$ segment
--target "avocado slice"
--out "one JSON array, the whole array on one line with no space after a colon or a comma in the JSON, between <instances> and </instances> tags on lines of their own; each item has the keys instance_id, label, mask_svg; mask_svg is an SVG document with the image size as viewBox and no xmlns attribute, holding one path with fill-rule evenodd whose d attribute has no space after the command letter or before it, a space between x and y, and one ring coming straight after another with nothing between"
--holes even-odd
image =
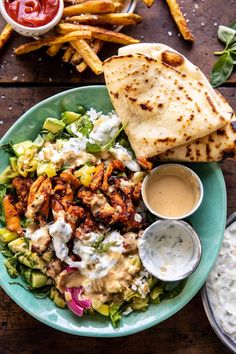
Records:
<instances>
[{"instance_id":1,"label":"avocado slice","mask_svg":"<svg viewBox=\"0 0 236 354\"><path fill-rule=\"evenodd\" d=\"M67 125L72 123L76 121L80 118L81 118L82 115L74 112L68 111L64 111L66 112L63 112L61 116L62 120L62 122L63 122Z\"/></svg>"},{"instance_id":2,"label":"avocado slice","mask_svg":"<svg viewBox=\"0 0 236 354\"><path fill-rule=\"evenodd\" d=\"M16 156L18 157L24 154L27 149L31 147L32 147L33 143L31 140L27 140L22 142L21 143L13 144L12 148Z\"/></svg>"},{"instance_id":3,"label":"avocado slice","mask_svg":"<svg viewBox=\"0 0 236 354\"><path fill-rule=\"evenodd\" d=\"M0 228L0 241L5 242L3 243L8 243L13 240L17 239L19 236L19 235L15 233L10 231L6 228L2 228L1 230Z\"/></svg>"},{"instance_id":4,"label":"avocado slice","mask_svg":"<svg viewBox=\"0 0 236 354\"><path fill-rule=\"evenodd\" d=\"M43 129L45 129L54 134L56 134L64 129L66 125L65 123L55 118L47 118L44 123L43 125Z\"/></svg>"},{"instance_id":5,"label":"avocado slice","mask_svg":"<svg viewBox=\"0 0 236 354\"><path fill-rule=\"evenodd\" d=\"M32 288L40 288L46 285L47 285L48 279L48 277L39 271L32 271L31 276L31 284Z\"/></svg>"},{"instance_id":6,"label":"avocado slice","mask_svg":"<svg viewBox=\"0 0 236 354\"><path fill-rule=\"evenodd\" d=\"M15 239L12 241L8 243L8 246L10 250L14 253L21 252L25 252L23 251L27 250L27 244L24 238L22 237Z\"/></svg>"}]
</instances>

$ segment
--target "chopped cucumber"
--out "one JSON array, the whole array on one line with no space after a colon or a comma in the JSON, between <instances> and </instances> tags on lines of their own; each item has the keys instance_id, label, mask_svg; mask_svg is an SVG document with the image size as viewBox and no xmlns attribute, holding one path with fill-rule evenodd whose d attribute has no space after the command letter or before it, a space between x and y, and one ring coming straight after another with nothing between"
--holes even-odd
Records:
<instances>
[{"instance_id":1,"label":"chopped cucumber","mask_svg":"<svg viewBox=\"0 0 236 354\"><path fill-rule=\"evenodd\" d=\"M22 237L15 239L8 243L8 246L10 250L14 253L20 252L24 252L27 248L27 244L24 238Z\"/></svg>"},{"instance_id":2,"label":"chopped cucumber","mask_svg":"<svg viewBox=\"0 0 236 354\"><path fill-rule=\"evenodd\" d=\"M164 290L163 286L155 286L150 292L150 297L152 301L152 302L157 303L161 302L160 301L160 295L162 295L164 291Z\"/></svg>"},{"instance_id":3,"label":"chopped cucumber","mask_svg":"<svg viewBox=\"0 0 236 354\"><path fill-rule=\"evenodd\" d=\"M52 163L39 163L37 166L37 175L39 176L45 174L50 178L56 176L56 166Z\"/></svg>"},{"instance_id":4,"label":"chopped cucumber","mask_svg":"<svg viewBox=\"0 0 236 354\"><path fill-rule=\"evenodd\" d=\"M17 169L17 157L10 157L9 159L10 165L13 171L15 172L19 171Z\"/></svg>"},{"instance_id":5,"label":"chopped cucumber","mask_svg":"<svg viewBox=\"0 0 236 354\"><path fill-rule=\"evenodd\" d=\"M0 175L0 184L5 184L10 182L14 177L18 176L18 172L13 171L11 167L9 165Z\"/></svg>"},{"instance_id":6,"label":"chopped cucumber","mask_svg":"<svg viewBox=\"0 0 236 354\"><path fill-rule=\"evenodd\" d=\"M17 264L17 260L13 258L9 258L4 261L4 264L9 275L13 278L15 278L19 276L19 274L16 268Z\"/></svg>"},{"instance_id":7,"label":"chopped cucumber","mask_svg":"<svg viewBox=\"0 0 236 354\"><path fill-rule=\"evenodd\" d=\"M62 120L62 122L63 122L67 125L72 123L76 121L80 118L81 118L82 115L74 112L66 111L64 112L63 112L61 116Z\"/></svg>"},{"instance_id":8,"label":"chopped cucumber","mask_svg":"<svg viewBox=\"0 0 236 354\"><path fill-rule=\"evenodd\" d=\"M19 235L15 233L10 231L6 228L2 228L1 230L0 228L0 241L5 242L3 243L7 243L18 238L19 236Z\"/></svg>"},{"instance_id":9,"label":"chopped cucumber","mask_svg":"<svg viewBox=\"0 0 236 354\"><path fill-rule=\"evenodd\" d=\"M31 286L34 288L40 288L46 285L47 285L48 279L48 277L39 271L32 271L31 276Z\"/></svg>"},{"instance_id":10,"label":"chopped cucumber","mask_svg":"<svg viewBox=\"0 0 236 354\"><path fill-rule=\"evenodd\" d=\"M43 125L43 129L45 129L54 134L55 134L61 131L65 128L66 124L63 122L55 118L47 118L44 123Z\"/></svg>"},{"instance_id":11,"label":"chopped cucumber","mask_svg":"<svg viewBox=\"0 0 236 354\"><path fill-rule=\"evenodd\" d=\"M109 316L109 314L110 310L109 305L105 304L103 304L98 308L95 310L104 316Z\"/></svg>"},{"instance_id":12,"label":"chopped cucumber","mask_svg":"<svg viewBox=\"0 0 236 354\"><path fill-rule=\"evenodd\" d=\"M27 283L31 285L31 280L32 272L33 272L31 268L26 267L24 271L23 270L23 275Z\"/></svg>"},{"instance_id":13,"label":"chopped cucumber","mask_svg":"<svg viewBox=\"0 0 236 354\"><path fill-rule=\"evenodd\" d=\"M31 140L27 140L25 141L24 141L20 143L14 144L12 147L13 150L16 156L18 157L24 154L26 150L34 145L32 141Z\"/></svg>"},{"instance_id":14,"label":"chopped cucumber","mask_svg":"<svg viewBox=\"0 0 236 354\"><path fill-rule=\"evenodd\" d=\"M31 251L27 251L23 254L25 255L20 255L18 258L19 262L30 268L35 269L40 269L40 270L44 269L45 265L45 262L35 253L29 252Z\"/></svg>"}]
</instances>

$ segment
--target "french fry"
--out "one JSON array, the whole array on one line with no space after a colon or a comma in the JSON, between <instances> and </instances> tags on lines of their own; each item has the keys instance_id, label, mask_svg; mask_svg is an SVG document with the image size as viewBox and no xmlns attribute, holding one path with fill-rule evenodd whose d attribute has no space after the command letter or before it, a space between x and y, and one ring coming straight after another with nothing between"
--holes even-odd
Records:
<instances>
[{"instance_id":1,"label":"french fry","mask_svg":"<svg viewBox=\"0 0 236 354\"><path fill-rule=\"evenodd\" d=\"M93 50L85 40L81 39L82 40L78 40L71 42L71 44L74 48L80 55L83 59L88 65L95 74L98 75L102 73L103 71L102 63L101 61Z\"/></svg>"},{"instance_id":2,"label":"french fry","mask_svg":"<svg viewBox=\"0 0 236 354\"><path fill-rule=\"evenodd\" d=\"M0 35L0 49L6 44L10 37L13 31L13 29L11 25L10 24L6 24L6 25L2 31Z\"/></svg>"},{"instance_id":3,"label":"french fry","mask_svg":"<svg viewBox=\"0 0 236 354\"><path fill-rule=\"evenodd\" d=\"M78 24L99 25L104 25L108 24L113 25L133 25L141 23L142 19L142 17L136 14L132 13L111 13L109 14L88 14L75 16L65 19L65 22L70 23Z\"/></svg>"},{"instance_id":4,"label":"french fry","mask_svg":"<svg viewBox=\"0 0 236 354\"><path fill-rule=\"evenodd\" d=\"M64 35L60 36L46 37L48 38L38 40L24 44L15 49L15 53L16 55L20 55L28 53L39 49L44 46L48 46L72 41L81 38L90 39L92 34L91 31L73 31L75 32L68 33Z\"/></svg>"},{"instance_id":5,"label":"french fry","mask_svg":"<svg viewBox=\"0 0 236 354\"><path fill-rule=\"evenodd\" d=\"M52 45L48 48L47 53L49 56L54 57L59 52L63 45L63 43L59 43L61 44L56 44Z\"/></svg>"},{"instance_id":6,"label":"french fry","mask_svg":"<svg viewBox=\"0 0 236 354\"><path fill-rule=\"evenodd\" d=\"M82 58L78 52L76 51L75 51L71 58L70 63L75 66L79 64L82 60Z\"/></svg>"},{"instance_id":7,"label":"french fry","mask_svg":"<svg viewBox=\"0 0 236 354\"><path fill-rule=\"evenodd\" d=\"M70 6L66 7L63 12L63 17L78 15L88 13L111 13L116 11L116 6L109 0L90 0L88 1L83 3Z\"/></svg>"},{"instance_id":8,"label":"french fry","mask_svg":"<svg viewBox=\"0 0 236 354\"><path fill-rule=\"evenodd\" d=\"M155 0L143 0L143 2L148 6L146 7L151 7L153 4Z\"/></svg>"},{"instance_id":9,"label":"french fry","mask_svg":"<svg viewBox=\"0 0 236 354\"><path fill-rule=\"evenodd\" d=\"M185 40L192 41L193 43L194 39L193 34L192 34L182 13L179 5L177 1L178 0L166 0L166 1L168 5L172 16L175 22L178 27L180 32Z\"/></svg>"},{"instance_id":10,"label":"french fry","mask_svg":"<svg viewBox=\"0 0 236 354\"><path fill-rule=\"evenodd\" d=\"M68 62L72 59L71 58L75 51L74 48L70 47L72 46L70 44L66 49L62 58L63 62Z\"/></svg>"},{"instance_id":11,"label":"french fry","mask_svg":"<svg viewBox=\"0 0 236 354\"><path fill-rule=\"evenodd\" d=\"M98 39L109 42L124 44L132 44L139 43L139 40L135 39L131 37L118 32L113 31L109 30L99 27L84 25L78 25L66 23L60 23L57 28L59 33L64 34L73 31L91 31L92 33L92 37Z\"/></svg>"},{"instance_id":12,"label":"french fry","mask_svg":"<svg viewBox=\"0 0 236 354\"><path fill-rule=\"evenodd\" d=\"M104 43L104 42L99 40L95 40L95 42L91 44L92 49L97 55L98 53L102 47ZM87 69L88 65L85 61L83 61L78 65L76 66L76 70L81 73Z\"/></svg>"}]
</instances>

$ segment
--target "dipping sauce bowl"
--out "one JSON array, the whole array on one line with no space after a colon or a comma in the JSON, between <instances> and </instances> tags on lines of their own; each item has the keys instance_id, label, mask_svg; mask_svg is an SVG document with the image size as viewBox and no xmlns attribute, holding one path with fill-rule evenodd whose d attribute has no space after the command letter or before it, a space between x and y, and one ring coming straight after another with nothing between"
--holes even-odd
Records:
<instances>
[{"instance_id":1,"label":"dipping sauce bowl","mask_svg":"<svg viewBox=\"0 0 236 354\"><path fill-rule=\"evenodd\" d=\"M164 281L178 281L187 277L196 269L201 259L202 249L200 240L197 234L189 224L183 221L171 220L158 220L148 227L139 241L138 245L140 258L147 271L157 278Z\"/></svg>"},{"instance_id":2,"label":"dipping sauce bowl","mask_svg":"<svg viewBox=\"0 0 236 354\"><path fill-rule=\"evenodd\" d=\"M203 198L203 186L201 181L197 174L188 167L178 164L163 164L153 169L145 178L142 185L142 197L145 204L151 213L162 219L166 219L179 220L187 217L194 213L199 207Z\"/></svg>"}]
</instances>

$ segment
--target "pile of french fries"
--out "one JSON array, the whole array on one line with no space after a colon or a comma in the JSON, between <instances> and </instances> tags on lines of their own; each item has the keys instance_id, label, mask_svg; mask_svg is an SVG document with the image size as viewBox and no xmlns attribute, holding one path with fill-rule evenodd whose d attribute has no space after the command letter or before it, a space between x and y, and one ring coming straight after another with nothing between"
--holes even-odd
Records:
<instances>
[{"instance_id":1,"label":"pile of french fries","mask_svg":"<svg viewBox=\"0 0 236 354\"><path fill-rule=\"evenodd\" d=\"M62 19L56 27L57 35L35 40L22 45L15 49L15 54L20 55L35 51L47 45L47 54L52 57L56 55L60 50L64 50L62 60L75 66L76 70L81 74L88 66L97 75L103 73L102 62L98 56L98 53L102 47L104 42L118 43L124 45L138 43L139 40L116 31L117 26L125 26L138 24L142 21L142 17L133 13L126 13L122 12L125 0L64 0L65 6ZM185 40L193 41L193 36L191 32L176 0L166 0L172 15L182 35ZM0 35L0 50L10 37L13 30L8 23ZM148 7L152 6L155 0L142 0Z\"/></svg>"}]
</instances>

